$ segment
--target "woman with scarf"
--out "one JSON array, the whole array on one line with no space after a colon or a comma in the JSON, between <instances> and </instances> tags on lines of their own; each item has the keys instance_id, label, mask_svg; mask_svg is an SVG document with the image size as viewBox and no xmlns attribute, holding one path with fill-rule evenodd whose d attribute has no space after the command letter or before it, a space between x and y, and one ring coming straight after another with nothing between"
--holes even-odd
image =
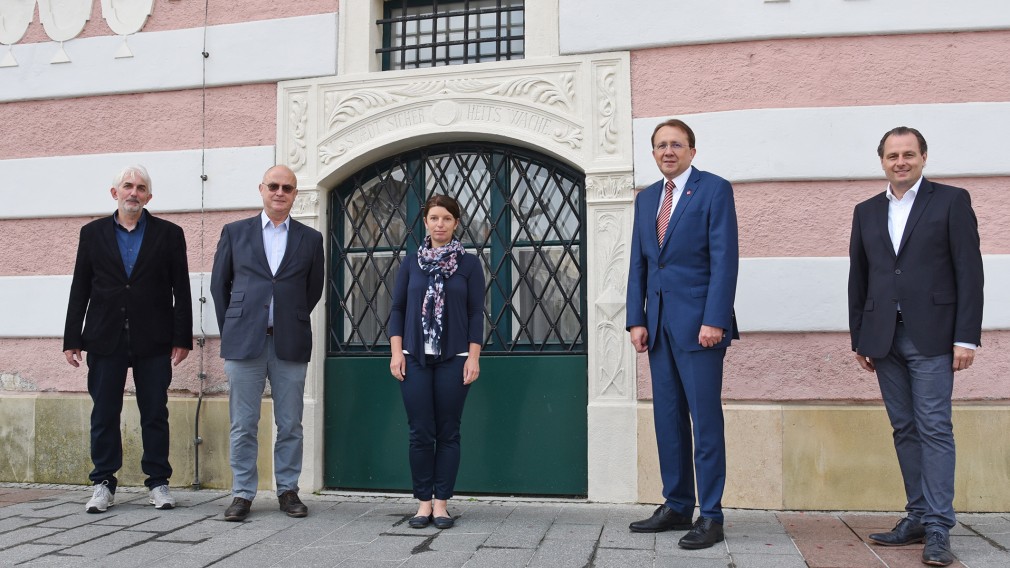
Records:
<instances>
[{"instance_id":1,"label":"woman with scarf","mask_svg":"<svg viewBox=\"0 0 1010 568\"><path fill-rule=\"evenodd\" d=\"M391 352L390 373L399 381L409 424L409 454L414 496L419 502L417 514L407 522L412 528L423 528L432 523L439 529L452 528L454 520L447 510L447 502L452 496L460 461L460 425L465 399L470 386L479 376L479 359L483 338L485 278L479 257L466 252L454 233L460 222L460 208L455 199L445 195L434 195L425 202L422 212L427 235L416 254L408 256L401 265L397 276L389 322Z\"/></svg>"}]
</instances>

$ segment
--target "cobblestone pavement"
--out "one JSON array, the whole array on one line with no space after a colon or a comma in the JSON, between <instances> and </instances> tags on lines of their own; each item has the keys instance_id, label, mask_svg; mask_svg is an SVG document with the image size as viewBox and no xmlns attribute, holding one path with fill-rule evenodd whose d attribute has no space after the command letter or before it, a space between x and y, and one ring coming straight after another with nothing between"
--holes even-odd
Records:
<instances>
[{"instance_id":1,"label":"cobblestone pavement","mask_svg":"<svg viewBox=\"0 0 1010 568\"><path fill-rule=\"evenodd\" d=\"M676 547L682 532L632 534L627 523L650 515L654 507L546 500L454 499L449 507L457 522L453 529L411 529L405 524L416 508L409 498L347 494L301 495L310 512L308 518L292 519L282 514L272 493L260 493L245 523L225 522L221 515L231 500L227 491L172 489L179 505L171 511L157 511L148 504L146 489L122 487L116 494L116 505L103 514L87 514L83 506L92 493L87 487L0 483L0 566L103 567L284 567L407 568L582 567L799 568L920 567L921 545L891 548L870 545L863 539L871 532L890 529L899 517L895 514L834 512L810 513L743 510L726 510L726 541L708 550L686 551ZM1010 568L1010 514L962 514L951 538L953 551L968 568Z\"/></svg>"}]
</instances>

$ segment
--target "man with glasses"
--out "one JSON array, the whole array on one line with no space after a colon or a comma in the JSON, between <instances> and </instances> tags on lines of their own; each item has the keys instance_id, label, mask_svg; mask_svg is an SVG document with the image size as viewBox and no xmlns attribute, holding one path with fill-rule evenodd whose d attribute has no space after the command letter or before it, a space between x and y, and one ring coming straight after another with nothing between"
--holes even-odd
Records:
<instances>
[{"instance_id":1,"label":"man with glasses","mask_svg":"<svg viewBox=\"0 0 1010 568\"><path fill-rule=\"evenodd\" d=\"M654 414L664 501L649 519L630 523L631 532L655 532L691 529L678 543L682 549L705 549L724 539L721 500L727 475L721 393L724 357L731 340L739 338L733 309L738 271L737 223L732 188L727 180L692 167L695 150L695 134L683 121L672 119L657 125L652 136L653 156L664 178L643 190L635 199L627 298L627 326L636 352L648 352L652 379ZM695 475L697 479L699 516L692 525L695 503Z\"/></svg>"},{"instance_id":2,"label":"man with glasses","mask_svg":"<svg viewBox=\"0 0 1010 568\"><path fill-rule=\"evenodd\" d=\"M258 486L257 457L258 452L257 429L266 379L270 382L277 434L274 450L274 465L280 509L292 517L306 517L307 509L298 496L303 450L302 414L305 377L312 347L310 313L321 298L324 282L323 239L319 232L291 218L289 214L297 194L297 178L287 166L274 166L267 170L259 187L264 209L258 216L224 225L215 256L210 286L221 336L221 354L230 389L230 460L233 476L233 501L224 514L227 521L243 521L249 513Z\"/></svg>"},{"instance_id":3,"label":"man with glasses","mask_svg":"<svg viewBox=\"0 0 1010 568\"><path fill-rule=\"evenodd\" d=\"M160 510L172 509L176 503L167 486L173 471L169 461L168 389L172 379L172 367L184 361L192 348L192 307L184 231L177 225L152 215L144 208L153 196L151 179L146 169L140 165L125 168L115 179L110 195L118 202L117 212L88 223L81 230L67 313L63 350L68 364L79 368L82 351L87 351L88 391L94 403L91 415L91 456L94 467L89 477L96 487L86 506L87 513L101 513L113 506L117 485L116 472L122 467L123 455L120 423L128 368L132 368L143 443L142 467L150 493L148 502Z\"/></svg>"}]
</instances>

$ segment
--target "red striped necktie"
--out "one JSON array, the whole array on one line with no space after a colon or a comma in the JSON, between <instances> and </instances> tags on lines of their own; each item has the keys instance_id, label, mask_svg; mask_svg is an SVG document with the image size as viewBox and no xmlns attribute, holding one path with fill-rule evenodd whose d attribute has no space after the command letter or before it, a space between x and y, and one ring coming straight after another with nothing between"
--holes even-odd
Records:
<instances>
[{"instance_id":1,"label":"red striped necktie","mask_svg":"<svg viewBox=\"0 0 1010 568\"><path fill-rule=\"evenodd\" d=\"M672 209L672 197L675 186L672 180L667 180L665 187L664 197L661 208L657 218L657 229L658 241L661 248L663 242L668 226Z\"/></svg>"}]
</instances>

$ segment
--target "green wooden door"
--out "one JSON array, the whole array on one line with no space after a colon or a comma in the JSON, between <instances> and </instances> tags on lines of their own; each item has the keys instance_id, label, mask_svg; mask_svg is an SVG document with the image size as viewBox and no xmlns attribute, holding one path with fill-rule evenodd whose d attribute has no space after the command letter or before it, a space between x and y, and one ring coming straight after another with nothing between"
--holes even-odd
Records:
<instances>
[{"instance_id":1,"label":"green wooden door","mask_svg":"<svg viewBox=\"0 0 1010 568\"><path fill-rule=\"evenodd\" d=\"M344 489L410 491L407 426L398 384L388 373L389 350L386 329L392 289L401 258L415 250L424 236L419 207L433 192L453 195L464 209L460 238L467 250L483 259L487 283L484 350L481 359L481 376L468 395L462 426L462 460L456 490L466 493L554 495L585 495L587 487L587 361L585 346L584 224L583 177L563 164L520 148L496 145L456 144L428 147L364 168L335 190L330 199L330 234L329 339L325 378L325 479L328 487Z\"/></svg>"}]
</instances>

